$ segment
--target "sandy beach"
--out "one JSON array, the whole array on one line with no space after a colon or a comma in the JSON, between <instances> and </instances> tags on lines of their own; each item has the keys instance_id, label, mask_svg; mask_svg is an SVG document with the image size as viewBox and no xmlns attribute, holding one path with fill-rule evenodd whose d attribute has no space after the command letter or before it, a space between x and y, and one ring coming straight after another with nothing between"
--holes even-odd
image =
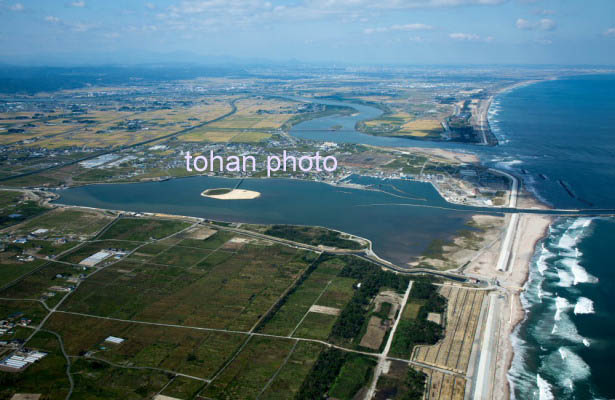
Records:
<instances>
[{"instance_id":1,"label":"sandy beach","mask_svg":"<svg viewBox=\"0 0 615 400\"><path fill-rule=\"evenodd\" d=\"M498 325L496 329L496 357L493 387L493 399L509 399L509 388L507 375L514 354L510 336L517 324L523 320L525 314L521 304L520 297L524 285L528 278L531 261L537 244L546 234L548 228L553 218L543 215L521 214L514 241L511 264L508 271L496 271L495 267L498 258L501 242L496 243L487 251L483 253L468 266L465 273L486 278L496 278L506 294L502 301L501 313L498 317Z\"/></svg>"}]
</instances>

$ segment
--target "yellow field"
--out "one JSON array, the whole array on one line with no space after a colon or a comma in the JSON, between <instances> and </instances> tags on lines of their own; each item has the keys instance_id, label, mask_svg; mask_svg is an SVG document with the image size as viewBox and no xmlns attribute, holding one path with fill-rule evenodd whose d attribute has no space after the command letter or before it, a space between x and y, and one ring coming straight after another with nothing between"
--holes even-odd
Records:
<instances>
[{"instance_id":1,"label":"yellow field","mask_svg":"<svg viewBox=\"0 0 615 400\"><path fill-rule=\"evenodd\" d=\"M442 131L442 127L440 121L435 119L420 119L416 120L410 121L402 125L400 131L397 133L404 134L409 134L412 136L420 137L424 137Z\"/></svg>"},{"instance_id":2,"label":"yellow field","mask_svg":"<svg viewBox=\"0 0 615 400\"><path fill-rule=\"evenodd\" d=\"M415 346L412 359L421 362L460 373L465 374L467 369L483 300L485 295L484 291L447 286L443 286L440 291L442 295L448 299L448 304L446 317L445 338L435 345L431 346Z\"/></svg>"},{"instance_id":3,"label":"yellow field","mask_svg":"<svg viewBox=\"0 0 615 400\"><path fill-rule=\"evenodd\" d=\"M180 140L188 142L211 142L215 143L230 142L252 143L260 141L271 137L271 134L262 132L243 132L236 130L213 130L207 126L195 130L180 137Z\"/></svg>"},{"instance_id":4,"label":"yellow field","mask_svg":"<svg viewBox=\"0 0 615 400\"><path fill-rule=\"evenodd\" d=\"M39 138L28 146L55 148L73 146L102 147L112 147L124 145L129 145L170 134L221 116L231 110L228 99L218 99L189 107L166 110L159 110L143 112L92 111L78 117L85 119L97 121L91 124L75 123L64 123L65 118L59 118L43 123L35 121L21 121L14 126L19 126L24 123L31 122L37 126L24 128L27 132L12 134L0 135L0 145L20 141L26 139ZM135 131L130 131L117 125L127 120L140 120L142 128ZM57 135L49 138L44 136ZM0 115L3 119L7 117Z\"/></svg>"},{"instance_id":5,"label":"yellow field","mask_svg":"<svg viewBox=\"0 0 615 400\"><path fill-rule=\"evenodd\" d=\"M236 102L237 112L228 118L210 125L213 128L242 129L278 129L289 119L293 116L293 108L296 103L287 101L270 99L244 99Z\"/></svg>"}]
</instances>

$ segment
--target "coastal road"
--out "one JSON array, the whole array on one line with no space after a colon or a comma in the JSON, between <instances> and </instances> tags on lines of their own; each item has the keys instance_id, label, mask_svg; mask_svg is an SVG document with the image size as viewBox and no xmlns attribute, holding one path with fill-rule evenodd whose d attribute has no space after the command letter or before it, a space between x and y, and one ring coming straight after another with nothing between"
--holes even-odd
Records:
<instances>
[{"instance_id":1,"label":"coastal road","mask_svg":"<svg viewBox=\"0 0 615 400\"><path fill-rule=\"evenodd\" d=\"M491 293L489 297L488 313L484 331L482 337L482 341L480 349L479 362L475 380L474 380L472 400L482 400L489 399L491 396L493 382L492 377L492 371L495 359L496 352L495 343L496 345L495 328L497 324L496 315L500 314L499 309L500 304L497 293Z\"/></svg>"},{"instance_id":2,"label":"coastal road","mask_svg":"<svg viewBox=\"0 0 615 400\"><path fill-rule=\"evenodd\" d=\"M509 219L509 223L507 227L496 266L496 270L501 271L507 271L513 243L519 221L519 213L511 213ZM500 173L508 177L512 181L509 199L509 208L512 209L516 208L519 188L519 180L514 176L503 171L497 171Z\"/></svg>"},{"instance_id":3,"label":"coastal road","mask_svg":"<svg viewBox=\"0 0 615 400\"><path fill-rule=\"evenodd\" d=\"M492 98L491 98L485 102L481 101L477 107L478 118L478 122L480 130L483 145L487 145L488 143L486 132L487 124L487 118L489 106L491 104Z\"/></svg>"}]
</instances>

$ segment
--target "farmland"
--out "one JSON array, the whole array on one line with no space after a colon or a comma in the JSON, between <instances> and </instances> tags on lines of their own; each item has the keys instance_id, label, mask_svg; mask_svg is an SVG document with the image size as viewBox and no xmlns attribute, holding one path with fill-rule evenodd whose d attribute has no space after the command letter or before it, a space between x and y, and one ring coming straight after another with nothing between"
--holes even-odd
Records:
<instances>
[{"instance_id":1,"label":"farmland","mask_svg":"<svg viewBox=\"0 0 615 400\"><path fill-rule=\"evenodd\" d=\"M12 342L24 341L49 355L28 370L41 375L41 390L53 393L49 398L64 398L70 387L66 373L68 365L74 396L91 398L146 398L158 393L180 399L290 398L309 399L325 395L351 400L365 392L396 315L402 318L390 352L397 357L415 360L463 374L467 366L472 341L467 337L476 330L475 309L480 309L483 292L451 286L435 287L428 279L415 282L405 309L398 307L409 278L382 269L368 261L348 254L346 248L362 246L347 235L319 228L248 226L257 236L195 219L120 215L116 213L63 207L32 217L10 229L15 235L27 235L37 230L45 233L14 248L39 250L34 261L2 269L7 286L0 290L0 311L3 316L17 315L30 321L0 338ZM393 390L403 393L422 393L423 388L406 363L399 360L396 372L381 375L375 396ZM426 386L436 399L463 392L465 380L426 368ZM444 340L433 346L420 346L435 340L417 341L412 326L434 327L434 313L442 312L446 298L450 304L444 317ZM0 379L15 390L34 390L33 376L28 372L17 376L0 371ZM317 246L338 244L340 254L309 250L293 245L296 233L298 242L308 242L315 250L334 248ZM60 236L68 241L55 249L53 260L41 257ZM83 261L101 252L106 256L92 263ZM119 343L108 342L109 337L121 338ZM7 196L8 203L21 198ZM41 322L44 326L30 338ZM59 350L60 339L66 356ZM448 357L431 354L438 351Z\"/></svg>"},{"instance_id":2,"label":"farmland","mask_svg":"<svg viewBox=\"0 0 615 400\"><path fill-rule=\"evenodd\" d=\"M465 374L467 369L483 300L485 295L483 291L445 286L439 291L448 301L444 339L435 345L429 346L419 346L414 349L413 356L414 360L455 372Z\"/></svg>"}]
</instances>

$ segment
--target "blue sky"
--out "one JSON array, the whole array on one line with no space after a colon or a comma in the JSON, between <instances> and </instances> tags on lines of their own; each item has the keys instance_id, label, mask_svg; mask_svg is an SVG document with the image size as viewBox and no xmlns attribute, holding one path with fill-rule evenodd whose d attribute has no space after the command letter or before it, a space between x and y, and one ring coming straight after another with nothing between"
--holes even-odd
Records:
<instances>
[{"instance_id":1,"label":"blue sky","mask_svg":"<svg viewBox=\"0 0 615 400\"><path fill-rule=\"evenodd\" d=\"M294 59L306 62L368 64L615 64L615 0L252 0L120 1L84 0L74 1L0 0L0 62L70 63L143 62L201 61L211 57L232 57L241 60L264 59L283 61Z\"/></svg>"}]
</instances>

